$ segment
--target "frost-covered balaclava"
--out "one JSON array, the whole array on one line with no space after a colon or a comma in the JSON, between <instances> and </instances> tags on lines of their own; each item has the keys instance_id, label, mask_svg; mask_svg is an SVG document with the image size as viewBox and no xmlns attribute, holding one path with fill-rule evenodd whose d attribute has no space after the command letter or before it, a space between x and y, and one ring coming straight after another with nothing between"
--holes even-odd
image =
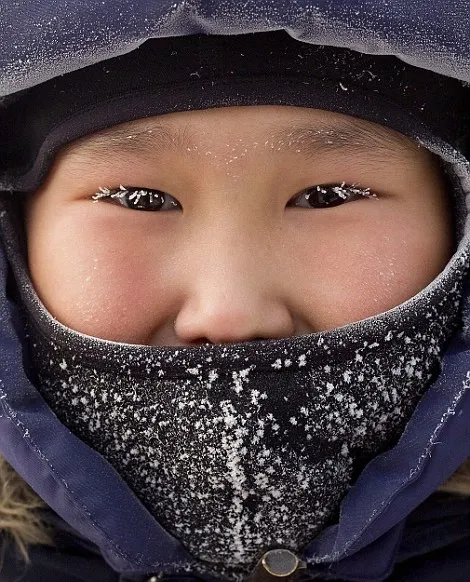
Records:
<instances>
[{"instance_id":1,"label":"frost-covered balaclava","mask_svg":"<svg viewBox=\"0 0 470 582\"><path fill-rule=\"evenodd\" d=\"M247 575L264 551L281 547L297 552L337 516L340 502L368 460L395 444L423 393L437 374L445 345L459 325L459 305L470 252L465 240L444 271L422 292L389 312L335 330L286 339L191 347L138 346L108 341L83 335L57 322L46 310L33 289L11 220L12 214L6 205L0 222L23 305L29 333L30 355L39 391L63 423L110 462L154 517L190 551L202 570L238 580ZM7 121L21 129L32 104L41 111L33 138L9 141L6 156L12 162L0 177L18 191L34 190L46 174L56 150L73 139L116 123L165 112L235 105L277 104L317 107L358 116L379 123L386 119L388 126L417 139L430 132L452 143L459 142L463 107L459 83L414 68L391 57L376 58L335 47L310 47L274 32L263 36L261 46L252 34L229 39L199 37L153 40L127 55L77 71L19 96ZM75 117L70 114L71 104L79 103ZM456 90L445 92L448 83ZM59 90L63 81L68 91Z\"/></svg>"},{"instance_id":2,"label":"frost-covered balaclava","mask_svg":"<svg viewBox=\"0 0 470 582\"><path fill-rule=\"evenodd\" d=\"M444 346L458 324L462 284L468 262L468 248L461 248L444 271L430 286L409 301L383 314L335 330L279 340L187 347L140 346L103 340L84 335L60 324L46 311L30 283L23 255L15 248L15 235L5 212L1 223L26 313L33 367L36 371L38 389L61 421L86 443L104 456L124 479L149 511L201 562L201 568L235 579L242 579L266 550L282 547L296 552L336 517L341 500L366 462L395 443L429 383L437 375Z\"/></svg>"}]
</instances>

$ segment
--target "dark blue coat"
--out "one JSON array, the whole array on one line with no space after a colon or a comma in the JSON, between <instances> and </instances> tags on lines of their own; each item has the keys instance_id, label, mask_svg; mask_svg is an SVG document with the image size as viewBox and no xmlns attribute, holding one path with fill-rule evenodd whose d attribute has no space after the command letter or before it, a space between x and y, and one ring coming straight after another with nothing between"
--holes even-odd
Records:
<instances>
[{"instance_id":1,"label":"dark blue coat","mask_svg":"<svg viewBox=\"0 0 470 582\"><path fill-rule=\"evenodd\" d=\"M222 34L284 29L302 41L348 47L365 52L396 55L409 63L470 82L470 6L467 0L247 0L79 0L27 0L0 3L0 97L78 68L134 49L150 37L199 33ZM470 454L470 328L466 326L448 349L439 379L424 395L397 446L376 458L368 465L343 501L338 523L327 528L306 546L303 557L309 564L314 578L370 582L383 580L464 581L470 580L470 506L469 499L433 493ZM58 527L58 548L32 547L32 567L25 572L24 582L72 582L143 581L162 570L170 572L188 561L187 551L155 521L108 462L82 442L60 423L31 383L23 367L21 332L16 311L6 294L6 261L0 248L0 452L53 510L44 515ZM0 580L7 582L19 579L23 566L7 548Z\"/></svg>"}]
</instances>

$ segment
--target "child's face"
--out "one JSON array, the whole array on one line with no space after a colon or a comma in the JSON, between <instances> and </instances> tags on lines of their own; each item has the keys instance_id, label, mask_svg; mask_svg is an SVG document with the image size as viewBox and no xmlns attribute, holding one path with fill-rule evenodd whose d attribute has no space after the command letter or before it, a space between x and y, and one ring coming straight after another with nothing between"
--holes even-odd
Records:
<instances>
[{"instance_id":1,"label":"child's face","mask_svg":"<svg viewBox=\"0 0 470 582\"><path fill-rule=\"evenodd\" d=\"M351 117L313 109L268 106L225 108L152 117L112 128L116 135L95 134L72 143L59 154L45 184L27 201L26 224L31 275L37 292L54 317L75 330L105 339L142 344L178 345L201 341L228 342L286 337L334 328L388 310L417 293L441 271L452 253L452 229L444 185L432 156L396 132ZM136 197L91 199L100 188L119 189L120 183L128 188L153 189L138 201L150 210L132 209ZM316 185L342 185L346 189L317 191ZM346 190L349 185L356 185L356 194ZM334 203L327 207L322 200L326 197ZM357 190L370 188L369 194Z\"/></svg>"}]
</instances>

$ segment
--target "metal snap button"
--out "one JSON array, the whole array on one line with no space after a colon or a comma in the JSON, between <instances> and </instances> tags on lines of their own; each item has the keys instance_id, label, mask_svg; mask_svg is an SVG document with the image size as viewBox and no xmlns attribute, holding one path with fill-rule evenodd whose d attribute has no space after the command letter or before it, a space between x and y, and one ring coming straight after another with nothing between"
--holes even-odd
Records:
<instances>
[{"instance_id":1,"label":"metal snap button","mask_svg":"<svg viewBox=\"0 0 470 582\"><path fill-rule=\"evenodd\" d=\"M305 562L299 560L295 554L289 550L280 548L282 549L274 549L267 552L263 555L249 576L246 582L274 582L274 578L282 578L284 582L293 582L298 575L298 570L307 568Z\"/></svg>"},{"instance_id":2,"label":"metal snap button","mask_svg":"<svg viewBox=\"0 0 470 582\"><path fill-rule=\"evenodd\" d=\"M289 576L295 572L299 565L299 561L296 555L288 549L276 549L266 552L261 559L261 564L267 572L273 576L280 577L284 577Z\"/></svg>"}]
</instances>

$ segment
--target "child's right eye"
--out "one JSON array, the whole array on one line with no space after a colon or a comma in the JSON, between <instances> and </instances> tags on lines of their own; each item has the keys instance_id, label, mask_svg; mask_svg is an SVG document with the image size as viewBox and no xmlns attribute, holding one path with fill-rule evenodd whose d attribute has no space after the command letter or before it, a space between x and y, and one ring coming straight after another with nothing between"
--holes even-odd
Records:
<instances>
[{"instance_id":1,"label":"child's right eye","mask_svg":"<svg viewBox=\"0 0 470 582\"><path fill-rule=\"evenodd\" d=\"M94 201L103 200L131 209L145 211L164 211L181 209L181 206L177 200L167 193L158 190L119 186L119 188L111 189L100 187L98 192L91 196Z\"/></svg>"}]
</instances>

